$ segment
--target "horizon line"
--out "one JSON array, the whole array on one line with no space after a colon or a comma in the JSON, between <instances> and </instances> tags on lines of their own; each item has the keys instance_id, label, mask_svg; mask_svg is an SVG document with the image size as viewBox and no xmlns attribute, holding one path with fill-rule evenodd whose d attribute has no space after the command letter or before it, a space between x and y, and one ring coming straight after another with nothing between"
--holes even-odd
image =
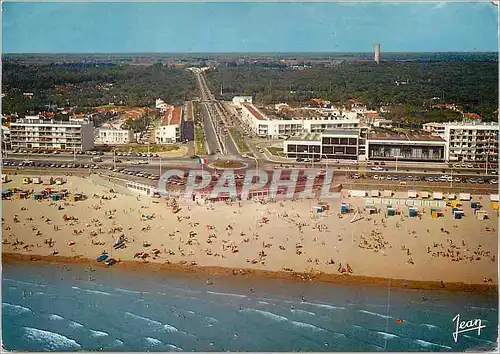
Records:
<instances>
[{"instance_id":1,"label":"horizon line","mask_svg":"<svg viewBox=\"0 0 500 354\"><path fill-rule=\"evenodd\" d=\"M357 54L372 53L375 51L300 51L290 51L276 52L266 51L244 52L245 51L212 52L207 51L193 52L172 51L158 52L153 51L151 52L143 51L145 52L3 52L2 55L51 55L74 54L192 54L190 55L197 54L316 54L314 53L323 54ZM381 54L386 53L386 54L417 53L494 53L498 54L498 51L493 51L488 51L381 51Z\"/></svg>"}]
</instances>

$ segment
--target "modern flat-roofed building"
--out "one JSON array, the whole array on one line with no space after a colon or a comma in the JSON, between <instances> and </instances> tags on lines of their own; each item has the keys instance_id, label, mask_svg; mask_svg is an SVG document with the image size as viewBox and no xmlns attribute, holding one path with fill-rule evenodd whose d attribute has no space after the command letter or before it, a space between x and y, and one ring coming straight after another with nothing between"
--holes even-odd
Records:
<instances>
[{"instance_id":1,"label":"modern flat-roofed building","mask_svg":"<svg viewBox=\"0 0 500 354\"><path fill-rule=\"evenodd\" d=\"M445 160L450 161L490 162L498 162L498 154L499 134L500 126L498 122L485 123L477 122L466 122L427 123L423 125L424 130L442 138L446 141Z\"/></svg>"},{"instance_id":2,"label":"modern flat-roofed building","mask_svg":"<svg viewBox=\"0 0 500 354\"><path fill-rule=\"evenodd\" d=\"M300 135L291 137L284 141L284 145L283 150L286 157L293 158L321 158L321 133L308 133Z\"/></svg>"},{"instance_id":3,"label":"modern flat-roofed building","mask_svg":"<svg viewBox=\"0 0 500 354\"><path fill-rule=\"evenodd\" d=\"M320 133L329 129L354 129L357 131L360 126L360 121L355 112L343 112L333 109L303 109L299 112L294 112L288 111L288 115L282 111L278 117L277 112L264 112L264 109L259 109L248 103L242 103L240 116L245 125L258 136L266 138L271 138L288 137L308 133Z\"/></svg>"},{"instance_id":4,"label":"modern flat-roofed building","mask_svg":"<svg viewBox=\"0 0 500 354\"><path fill-rule=\"evenodd\" d=\"M408 134L397 134L389 132L376 132L368 135L366 142L366 158L370 160L394 160L411 161L434 162L443 162L445 158L446 142L439 136Z\"/></svg>"},{"instance_id":5,"label":"modern flat-roofed building","mask_svg":"<svg viewBox=\"0 0 500 354\"><path fill-rule=\"evenodd\" d=\"M171 107L165 112L162 120L160 126L156 129L155 134L155 139L157 144L174 144L181 141L181 127L182 107Z\"/></svg>"},{"instance_id":6,"label":"modern flat-roofed building","mask_svg":"<svg viewBox=\"0 0 500 354\"><path fill-rule=\"evenodd\" d=\"M94 146L94 131L92 123L79 123L64 121L44 120L37 117L31 117L18 120L10 125L11 133L11 141L12 149L27 149L84 151L91 150Z\"/></svg>"},{"instance_id":7,"label":"modern flat-roofed building","mask_svg":"<svg viewBox=\"0 0 500 354\"><path fill-rule=\"evenodd\" d=\"M134 142L134 134L132 130L117 129L111 128L99 128L97 133L96 142L103 144L116 145L128 144Z\"/></svg>"},{"instance_id":8,"label":"modern flat-roofed building","mask_svg":"<svg viewBox=\"0 0 500 354\"><path fill-rule=\"evenodd\" d=\"M322 135L322 156L327 159L358 159L359 151L359 130L350 129L336 129L334 130L326 130Z\"/></svg>"},{"instance_id":9,"label":"modern flat-roofed building","mask_svg":"<svg viewBox=\"0 0 500 354\"><path fill-rule=\"evenodd\" d=\"M359 145L365 142L360 136L360 131L355 129L337 129L333 130L326 130L321 133L305 133L301 135L293 136L284 141L283 151L286 156L292 158L312 158L335 159L348 159L357 160L359 155L364 154L364 147Z\"/></svg>"}]
</instances>

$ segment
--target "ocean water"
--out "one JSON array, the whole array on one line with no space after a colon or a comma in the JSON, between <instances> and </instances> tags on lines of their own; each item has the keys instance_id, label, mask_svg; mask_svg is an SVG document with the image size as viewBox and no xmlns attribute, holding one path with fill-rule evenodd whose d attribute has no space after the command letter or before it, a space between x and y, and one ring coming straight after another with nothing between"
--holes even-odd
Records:
<instances>
[{"instance_id":1,"label":"ocean water","mask_svg":"<svg viewBox=\"0 0 500 354\"><path fill-rule=\"evenodd\" d=\"M494 295L440 291L419 291L376 286L358 286L242 278L238 276L226 277L212 277L213 284L208 286L206 275L181 275L114 268L99 268L92 272L85 265L36 263L4 264L2 278L2 341L6 350L33 351L76 351L80 350L127 351L460 351L479 347L485 349L496 348L498 321L498 297ZM457 344L453 339L454 324L452 320L459 313L463 320L480 318L486 326L478 336L476 331L460 334Z\"/></svg>"}]
</instances>

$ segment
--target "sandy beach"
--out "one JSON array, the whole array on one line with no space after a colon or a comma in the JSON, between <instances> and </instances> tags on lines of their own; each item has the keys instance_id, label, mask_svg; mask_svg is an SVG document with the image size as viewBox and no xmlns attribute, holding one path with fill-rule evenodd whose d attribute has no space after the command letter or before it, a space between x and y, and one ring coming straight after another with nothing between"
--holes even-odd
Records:
<instances>
[{"instance_id":1,"label":"sandy beach","mask_svg":"<svg viewBox=\"0 0 500 354\"><path fill-rule=\"evenodd\" d=\"M498 218L489 201L489 196L473 196L473 200L482 202L483 208L490 215L488 220L480 220L474 215L469 202L463 202L464 219L458 220L453 219L450 207L441 208L443 216L436 219L431 216L429 207L420 208L421 216L409 218L407 206L399 206L400 215L387 216L386 207L378 204L379 212L371 215L365 209L365 198L347 197L347 191L342 191L342 200L328 200L329 210L319 214L312 209L319 204L316 200L261 202L251 201L227 203L221 202L200 205L195 202L140 196L97 175L92 175L90 179L75 177L64 177L66 183L61 186L52 185L56 190L67 189L70 193L83 192L88 199L82 201L18 199L3 200L3 259L41 259L79 260L97 265L95 258L104 250L122 263L115 266L134 266L145 262L149 268L178 270L187 267L191 271L266 275L285 277L307 272L314 280L385 283L388 277L401 286L425 288L426 281L438 286L467 288L473 284L480 285L474 289L490 288L497 280L497 233ZM3 188L44 189L45 185L22 185L22 177L14 176L11 182L3 184ZM340 215L341 202L349 203L352 210L359 210L359 220L351 223L354 213ZM114 250L113 243L121 236L125 238L125 248Z\"/></svg>"}]
</instances>

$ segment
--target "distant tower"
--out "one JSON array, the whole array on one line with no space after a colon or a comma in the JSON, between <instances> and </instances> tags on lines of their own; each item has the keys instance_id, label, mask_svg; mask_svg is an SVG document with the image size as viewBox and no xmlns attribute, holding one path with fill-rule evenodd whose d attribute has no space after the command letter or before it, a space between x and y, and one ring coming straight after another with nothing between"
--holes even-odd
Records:
<instances>
[{"instance_id":1,"label":"distant tower","mask_svg":"<svg viewBox=\"0 0 500 354\"><path fill-rule=\"evenodd\" d=\"M380 45L381 44L377 43L375 45L375 51L374 60L378 65L380 62Z\"/></svg>"}]
</instances>

